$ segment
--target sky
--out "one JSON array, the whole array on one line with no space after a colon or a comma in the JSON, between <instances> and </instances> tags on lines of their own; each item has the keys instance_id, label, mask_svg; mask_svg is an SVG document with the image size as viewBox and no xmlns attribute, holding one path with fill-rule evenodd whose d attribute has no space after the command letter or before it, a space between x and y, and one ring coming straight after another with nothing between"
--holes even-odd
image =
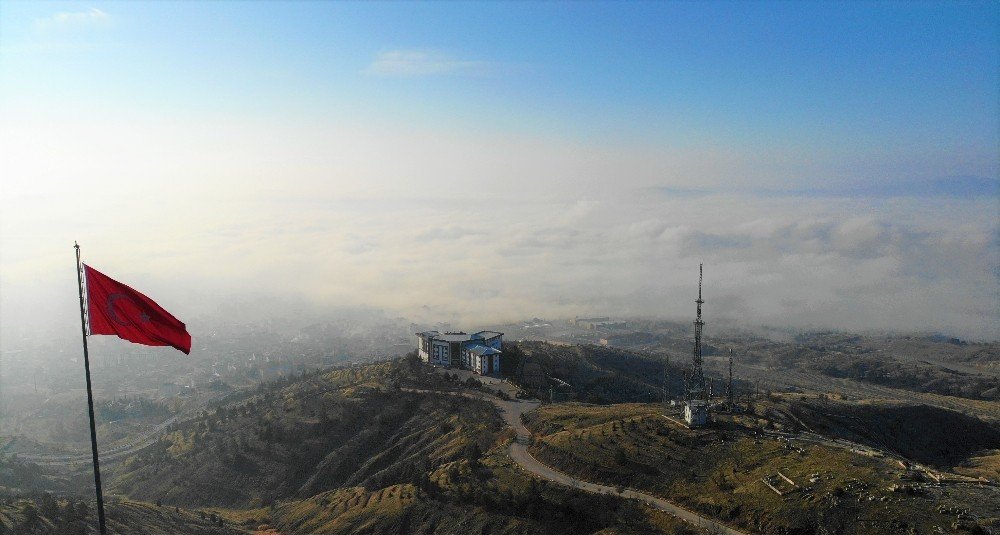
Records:
<instances>
[{"instance_id":1,"label":"sky","mask_svg":"<svg viewBox=\"0 0 1000 535\"><path fill-rule=\"evenodd\" d=\"M372 307L419 322L447 322L466 328L516 319L594 314L685 319L692 314L698 263L706 264L706 318L813 329L929 331L994 341L1000 331L1000 10L989 2L717 2L589 3L111 2L0 2L0 347L78 319L71 244L78 239L87 263L147 293L182 319L198 317L241 294L291 296L326 306Z\"/></svg>"}]
</instances>

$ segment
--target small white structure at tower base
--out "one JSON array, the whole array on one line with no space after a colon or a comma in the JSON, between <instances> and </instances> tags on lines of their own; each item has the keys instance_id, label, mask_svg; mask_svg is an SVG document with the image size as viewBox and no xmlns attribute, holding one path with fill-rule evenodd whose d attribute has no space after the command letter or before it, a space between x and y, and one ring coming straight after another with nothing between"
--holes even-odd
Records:
<instances>
[{"instance_id":1,"label":"small white structure at tower base","mask_svg":"<svg viewBox=\"0 0 1000 535\"><path fill-rule=\"evenodd\" d=\"M695 399L686 401L684 409L684 419L689 427L697 427L706 426L708 419L708 403L702 400Z\"/></svg>"}]
</instances>

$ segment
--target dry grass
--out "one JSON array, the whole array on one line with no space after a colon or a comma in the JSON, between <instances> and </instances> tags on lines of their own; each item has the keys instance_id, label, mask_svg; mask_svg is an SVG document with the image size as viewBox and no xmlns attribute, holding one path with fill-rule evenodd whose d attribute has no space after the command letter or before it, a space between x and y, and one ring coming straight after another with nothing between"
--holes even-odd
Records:
<instances>
[{"instance_id":1,"label":"dry grass","mask_svg":"<svg viewBox=\"0 0 1000 535\"><path fill-rule=\"evenodd\" d=\"M594 406L567 404L543 407L527 421L539 439L531 450L543 461L586 480L638 487L756 532L777 533L824 528L861 533L904 532L911 527L927 531L944 521L934 508L941 501L940 496L913 496L889 491L889 484L899 483L906 473L900 466L887 460L860 455L845 449L817 444L792 443L754 435L754 428L722 417L712 429L686 430L664 420L657 405ZM779 472L793 479L798 488L788 495L778 496L760 481ZM990 489L982 489L980 500L990 500ZM975 499L961 505L975 511Z\"/></svg>"}]
</instances>

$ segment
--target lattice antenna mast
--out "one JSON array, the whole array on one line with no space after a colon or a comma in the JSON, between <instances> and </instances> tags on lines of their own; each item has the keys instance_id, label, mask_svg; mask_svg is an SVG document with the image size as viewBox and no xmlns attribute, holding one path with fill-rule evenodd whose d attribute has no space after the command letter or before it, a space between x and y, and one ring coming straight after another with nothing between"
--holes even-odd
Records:
<instances>
[{"instance_id":1,"label":"lattice antenna mast","mask_svg":"<svg viewBox=\"0 0 1000 535\"><path fill-rule=\"evenodd\" d=\"M662 399L664 407L666 407L670 398L669 375L669 354L665 361L663 370L662 387Z\"/></svg>"},{"instance_id":2,"label":"lattice antenna mast","mask_svg":"<svg viewBox=\"0 0 1000 535\"><path fill-rule=\"evenodd\" d=\"M726 391L727 404L731 407L734 405L733 377L733 350L734 349L730 348L729 353L729 360L728 379Z\"/></svg>"},{"instance_id":3,"label":"lattice antenna mast","mask_svg":"<svg viewBox=\"0 0 1000 535\"><path fill-rule=\"evenodd\" d=\"M689 393L689 399L705 399L705 381L703 371L703 361L701 339L702 332L704 325L702 318L702 305L704 301L702 297L703 265L699 263L699 286L697 303L697 315L694 323L695 327L695 337L693 353L693 367L691 375Z\"/></svg>"}]
</instances>

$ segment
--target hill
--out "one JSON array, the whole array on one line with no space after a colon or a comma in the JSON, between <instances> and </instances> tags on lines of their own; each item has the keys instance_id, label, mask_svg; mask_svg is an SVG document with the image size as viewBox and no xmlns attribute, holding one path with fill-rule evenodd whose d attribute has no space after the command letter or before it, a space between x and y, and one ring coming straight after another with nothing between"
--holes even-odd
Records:
<instances>
[{"instance_id":1,"label":"hill","mask_svg":"<svg viewBox=\"0 0 1000 535\"><path fill-rule=\"evenodd\" d=\"M394 362L359 368L306 375L289 384L278 383L262 388L249 397L204 412L201 417L171 428L160 440L112 470L110 490L141 499L188 506L257 507L278 499L303 498L334 488L357 486L376 488L411 482L433 468L466 456L473 449L484 450L495 441L502 426L490 405L482 401L403 392L392 388L403 376L404 363Z\"/></svg>"},{"instance_id":2,"label":"hill","mask_svg":"<svg viewBox=\"0 0 1000 535\"><path fill-rule=\"evenodd\" d=\"M542 399L549 399L551 394L558 400L574 399L594 403L648 402L662 399L664 385L663 381L666 362L664 358L637 351L593 345L562 345L529 341L505 345L505 355L514 354L518 364L511 374L518 383ZM685 362L676 362L667 368L668 389L676 394L681 392L683 387L682 380Z\"/></svg>"},{"instance_id":3,"label":"hill","mask_svg":"<svg viewBox=\"0 0 1000 535\"><path fill-rule=\"evenodd\" d=\"M878 402L854 403L820 397L802 396L786 396L776 398L777 402L771 404L768 416L791 427L797 427L792 420L807 426L810 430L825 436L848 440L886 450L911 460L945 470L954 470L968 465L974 457L1000 448L1000 422L982 420L972 415L926 405L913 405L894 402ZM1000 480L1000 472L984 473L980 475ZM782 418L783 413L787 413L792 418Z\"/></svg>"},{"instance_id":4,"label":"hill","mask_svg":"<svg viewBox=\"0 0 1000 535\"><path fill-rule=\"evenodd\" d=\"M127 500L112 499L106 502L106 521L109 535L157 534L170 535L244 535L248 533L243 528L231 525L219 516L202 512ZM0 534L37 535L55 535L89 533L97 533L98 527L91 500L56 499L49 495L43 494L35 497L5 498L0 502Z\"/></svg>"},{"instance_id":5,"label":"hill","mask_svg":"<svg viewBox=\"0 0 1000 535\"><path fill-rule=\"evenodd\" d=\"M438 393L415 393L403 389L458 391L463 386L446 374L433 373L410 358L375 365L311 374L263 386L251 394L207 411L199 418L170 429L162 440L112 470L111 487L113 493L210 512L247 531L314 534L365 533L471 533L519 534L638 533L693 533L683 522L630 501L610 496L597 496L537 481L519 469L507 455L505 448L512 436L488 401Z\"/></svg>"},{"instance_id":6,"label":"hill","mask_svg":"<svg viewBox=\"0 0 1000 535\"><path fill-rule=\"evenodd\" d=\"M773 534L806 533L927 533L943 525L995 526L1000 524L1000 506L996 505L994 488L976 483L927 484L923 475L878 455L865 455L827 439L802 440L770 431L777 425L768 419L766 408L755 414L733 417L720 416L715 426L698 430L687 429L663 417L661 406L648 404L598 406L568 403L545 406L527 416L526 423L536 436L530 451L540 460L580 478L642 489L754 532ZM768 483L784 494L780 495L768 487ZM963 517L949 516L964 510Z\"/></svg>"}]
</instances>

